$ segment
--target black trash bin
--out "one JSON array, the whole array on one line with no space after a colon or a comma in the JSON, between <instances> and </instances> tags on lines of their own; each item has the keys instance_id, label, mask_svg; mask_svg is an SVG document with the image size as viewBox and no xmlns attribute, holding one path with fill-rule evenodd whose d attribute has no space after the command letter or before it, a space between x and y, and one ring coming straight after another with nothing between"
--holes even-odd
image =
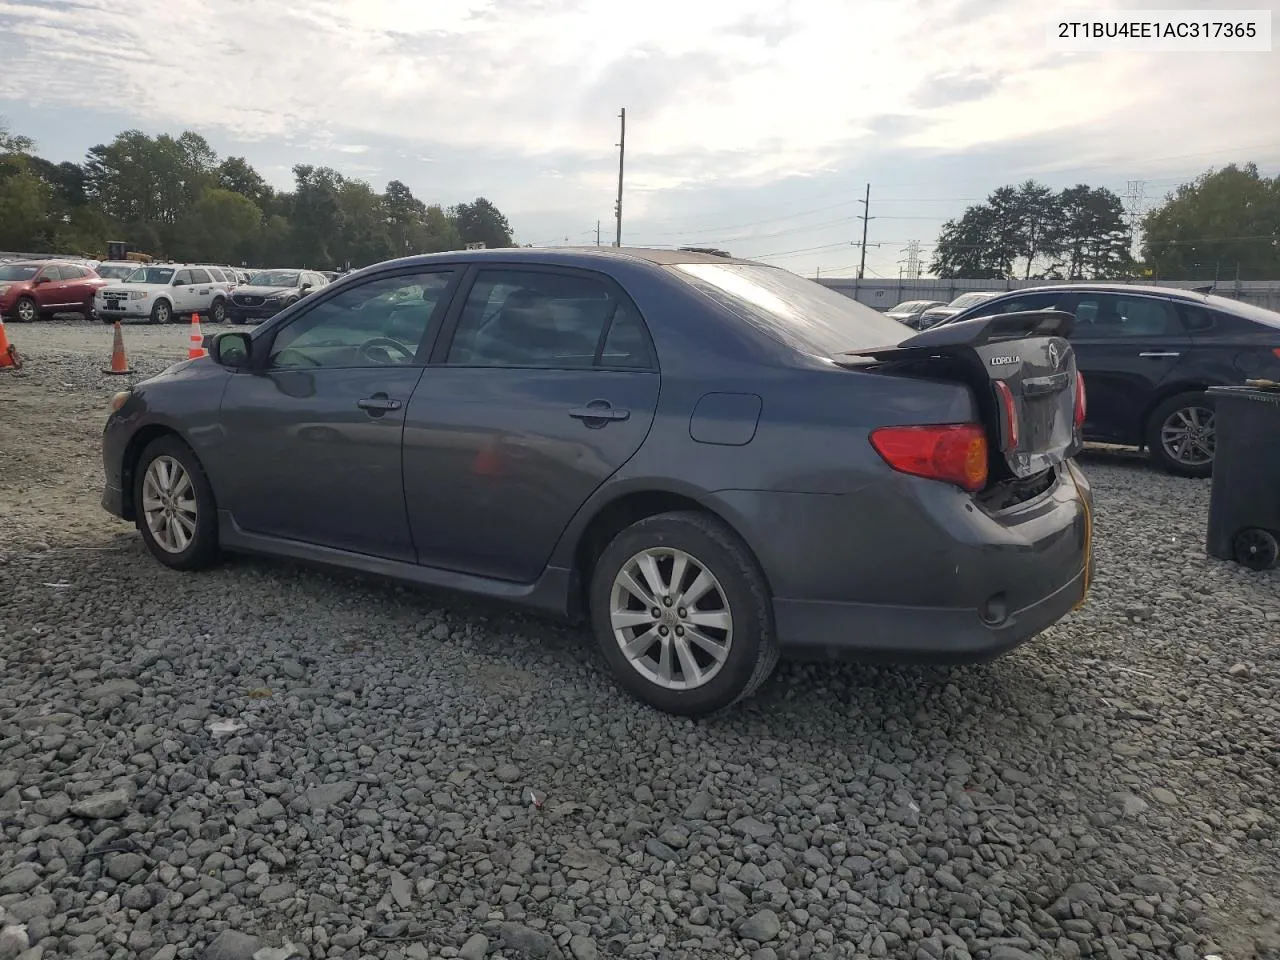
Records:
<instances>
[{"instance_id":1,"label":"black trash bin","mask_svg":"<svg viewBox=\"0 0 1280 960\"><path fill-rule=\"evenodd\" d=\"M1256 570L1270 569L1280 563L1280 390L1247 386L1213 387L1206 392L1214 399L1216 440L1207 533L1207 553L1215 558L1233 560Z\"/></svg>"}]
</instances>

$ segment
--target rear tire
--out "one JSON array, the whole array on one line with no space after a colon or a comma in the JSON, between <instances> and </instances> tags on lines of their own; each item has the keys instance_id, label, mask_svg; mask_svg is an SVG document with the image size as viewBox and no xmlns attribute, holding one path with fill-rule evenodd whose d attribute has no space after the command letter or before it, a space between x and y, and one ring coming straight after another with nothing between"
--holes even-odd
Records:
<instances>
[{"instance_id":1,"label":"rear tire","mask_svg":"<svg viewBox=\"0 0 1280 960\"><path fill-rule=\"evenodd\" d=\"M172 322L173 318L172 306L166 300L157 300L154 304L151 313L151 322L158 324L166 324Z\"/></svg>"},{"instance_id":2,"label":"rear tire","mask_svg":"<svg viewBox=\"0 0 1280 960\"><path fill-rule=\"evenodd\" d=\"M726 524L706 514L680 511L648 517L621 531L603 551L592 572L589 598L592 624L603 654L619 684L638 699L659 710L684 717L712 714L754 694L772 673L779 659L769 588L749 548Z\"/></svg>"},{"instance_id":3,"label":"rear tire","mask_svg":"<svg viewBox=\"0 0 1280 960\"><path fill-rule=\"evenodd\" d=\"M212 303L208 314L208 318L211 323L221 324L226 321L227 313L225 301L221 298L217 298Z\"/></svg>"},{"instance_id":4,"label":"rear tire","mask_svg":"<svg viewBox=\"0 0 1280 960\"><path fill-rule=\"evenodd\" d=\"M1168 398L1158 405L1149 417L1146 430L1146 443L1156 463L1166 471L1175 475L1194 478L1205 478L1212 475L1215 443L1214 401L1203 391L1188 391Z\"/></svg>"},{"instance_id":5,"label":"rear tire","mask_svg":"<svg viewBox=\"0 0 1280 960\"><path fill-rule=\"evenodd\" d=\"M210 484L196 455L181 439L171 435L158 438L145 447L134 472L133 495L135 522L150 553L161 563L173 569L188 571L208 567L216 560L218 552L216 504Z\"/></svg>"}]
</instances>

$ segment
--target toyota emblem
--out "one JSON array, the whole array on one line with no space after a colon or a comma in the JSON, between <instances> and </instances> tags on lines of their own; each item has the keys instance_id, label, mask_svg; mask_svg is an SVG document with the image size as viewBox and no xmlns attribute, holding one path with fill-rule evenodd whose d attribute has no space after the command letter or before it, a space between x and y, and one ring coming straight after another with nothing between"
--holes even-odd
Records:
<instances>
[{"instance_id":1,"label":"toyota emblem","mask_svg":"<svg viewBox=\"0 0 1280 960\"><path fill-rule=\"evenodd\" d=\"M1061 357L1059 347L1055 341L1050 341L1048 348L1048 355L1052 367L1055 368L1059 365Z\"/></svg>"}]
</instances>

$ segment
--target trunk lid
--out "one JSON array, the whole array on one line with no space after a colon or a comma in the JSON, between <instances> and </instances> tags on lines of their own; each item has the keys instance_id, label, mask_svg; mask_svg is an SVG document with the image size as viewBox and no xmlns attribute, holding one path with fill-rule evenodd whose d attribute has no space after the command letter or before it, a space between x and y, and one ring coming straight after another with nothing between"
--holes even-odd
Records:
<instances>
[{"instance_id":1,"label":"trunk lid","mask_svg":"<svg viewBox=\"0 0 1280 960\"><path fill-rule=\"evenodd\" d=\"M971 387L989 438L994 470L990 480L1029 478L1063 463L1080 451L1081 439L1076 415L1078 374L1073 351L1067 339L1074 325L1074 317L1067 312L1046 310L994 315L928 329L895 345L852 352L832 358L839 365L890 374L959 380Z\"/></svg>"}]
</instances>

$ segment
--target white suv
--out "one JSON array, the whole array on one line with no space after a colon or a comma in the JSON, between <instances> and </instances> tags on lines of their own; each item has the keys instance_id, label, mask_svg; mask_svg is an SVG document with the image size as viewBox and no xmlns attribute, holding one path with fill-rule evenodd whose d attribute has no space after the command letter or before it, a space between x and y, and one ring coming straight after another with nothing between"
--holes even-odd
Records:
<instances>
[{"instance_id":1,"label":"white suv","mask_svg":"<svg viewBox=\"0 0 1280 960\"><path fill-rule=\"evenodd\" d=\"M203 315L212 322L219 323L225 321L227 296L232 283L222 269L208 265L182 264L152 264L141 266L122 282L109 285L98 291L95 298L95 311L105 324L120 319L148 319L156 323L168 323L194 313Z\"/></svg>"}]
</instances>

